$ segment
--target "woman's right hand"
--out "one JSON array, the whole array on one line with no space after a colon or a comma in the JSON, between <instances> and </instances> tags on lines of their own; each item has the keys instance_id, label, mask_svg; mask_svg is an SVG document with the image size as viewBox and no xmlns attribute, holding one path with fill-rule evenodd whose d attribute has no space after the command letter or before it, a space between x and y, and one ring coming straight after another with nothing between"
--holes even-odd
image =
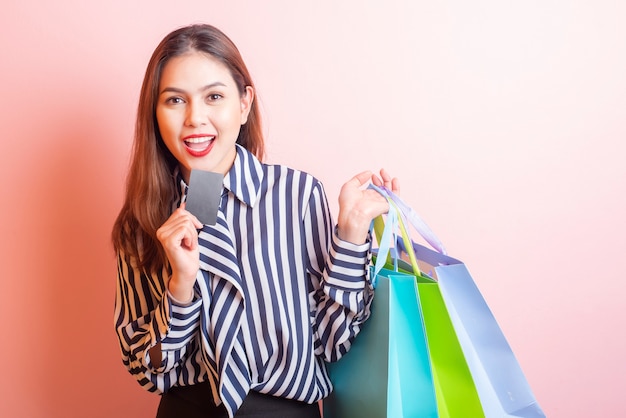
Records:
<instances>
[{"instance_id":1,"label":"woman's right hand","mask_svg":"<svg viewBox=\"0 0 626 418\"><path fill-rule=\"evenodd\" d=\"M164 250L172 270L172 275L168 283L168 290L177 301L185 303L191 301L193 296L193 288L199 267L199 257L198 234L197 229L202 229L202 223L193 215L185 209L184 202L180 208L176 209L163 225L157 230L156 235Z\"/></svg>"}]
</instances>

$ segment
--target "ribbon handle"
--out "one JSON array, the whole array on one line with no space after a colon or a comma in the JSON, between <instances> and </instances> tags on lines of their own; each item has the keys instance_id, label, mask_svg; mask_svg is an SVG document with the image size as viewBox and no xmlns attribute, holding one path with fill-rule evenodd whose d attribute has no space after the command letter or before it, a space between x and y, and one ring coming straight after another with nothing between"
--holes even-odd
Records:
<instances>
[{"instance_id":1,"label":"ribbon handle","mask_svg":"<svg viewBox=\"0 0 626 418\"><path fill-rule=\"evenodd\" d=\"M441 241L415 211L411 208L398 196L390 190L383 186L378 186L370 184L369 188L374 189L387 199L389 206L389 210L384 221L382 215L373 220L373 228L379 245L378 254L375 265L374 272L374 280L376 280L376 276L387 262L392 262L394 266L394 270L397 270L397 259L399 256L399 248L395 247L392 252L390 243L402 244L403 250L408 254L411 265L415 274L417 275L421 274L414 251L411 238L406 227L406 221L413 226L420 236L433 248L440 253L446 255L446 251ZM401 239L396 235L398 230L400 231Z\"/></svg>"}]
</instances>

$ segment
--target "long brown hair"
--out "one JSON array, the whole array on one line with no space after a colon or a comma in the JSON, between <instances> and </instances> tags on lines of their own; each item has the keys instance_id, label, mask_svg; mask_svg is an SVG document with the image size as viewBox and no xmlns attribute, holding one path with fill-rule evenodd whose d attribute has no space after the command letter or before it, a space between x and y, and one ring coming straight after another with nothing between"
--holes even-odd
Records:
<instances>
[{"instance_id":1,"label":"long brown hair","mask_svg":"<svg viewBox=\"0 0 626 418\"><path fill-rule=\"evenodd\" d=\"M116 251L121 251L137 260L138 266L152 272L160 270L165 264L165 254L156 236L156 231L170 216L172 203L176 195L176 185L173 176L178 163L164 144L159 131L156 118L156 107L159 87L162 71L167 62L172 58L193 50L209 54L223 63L230 71L239 91L243 96L246 86L254 87L251 77L237 47L223 32L213 26L204 24L198 24L180 28L167 35L156 48L148 64L140 93L135 129L135 133L124 203L113 227L112 236L113 245ZM264 143L259 106L254 99L247 121L241 128L237 143L246 148L260 159L264 158Z\"/></svg>"}]
</instances>

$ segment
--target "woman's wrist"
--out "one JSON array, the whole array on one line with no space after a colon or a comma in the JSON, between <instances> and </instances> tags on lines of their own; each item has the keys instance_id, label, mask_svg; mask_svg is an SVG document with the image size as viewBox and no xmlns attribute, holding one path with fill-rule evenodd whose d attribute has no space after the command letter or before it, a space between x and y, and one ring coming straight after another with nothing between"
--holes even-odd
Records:
<instances>
[{"instance_id":1,"label":"woman's wrist","mask_svg":"<svg viewBox=\"0 0 626 418\"><path fill-rule=\"evenodd\" d=\"M367 222L360 221L355 218L339 218L337 226L337 235L341 240L349 242L353 244L360 245L365 243L367 239L371 221Z\"/></svg>"},{"instance_id":2,"label":"woman's wrist","mask_svg":"<svg viewBox=\"0 0 626 418\"><path fill-rule=\"evenodd\" d=\"M190 284L186 283L182 283L173 276L168 283L168 291L171 297L177 304L186 305L190 304L193 300L194 294L193 287L193 283Z\"/></svg>"}]
</instances>

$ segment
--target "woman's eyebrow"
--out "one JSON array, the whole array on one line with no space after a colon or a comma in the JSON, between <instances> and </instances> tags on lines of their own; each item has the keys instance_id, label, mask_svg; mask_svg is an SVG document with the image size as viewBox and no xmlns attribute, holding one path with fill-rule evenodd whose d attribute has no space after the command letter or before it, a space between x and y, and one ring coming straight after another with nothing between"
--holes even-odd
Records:
<instances>
[{"instance_id":1,"label":"woman's eyebrow","mask_svg":"<svg viewBox=\"0 0 626 418\"><path fill-rule=\"evenodd\" d=\"M201 91L205 91L218 86L222 87L226 87L227 86L223 82L217 81L206 85L200 89L198 90ZM174 87L166 87L159 93L162 94L168 92L176 93L183 94L181 93L186 93L186 90L180 88Z\"/></svg>"}]
</instances>

